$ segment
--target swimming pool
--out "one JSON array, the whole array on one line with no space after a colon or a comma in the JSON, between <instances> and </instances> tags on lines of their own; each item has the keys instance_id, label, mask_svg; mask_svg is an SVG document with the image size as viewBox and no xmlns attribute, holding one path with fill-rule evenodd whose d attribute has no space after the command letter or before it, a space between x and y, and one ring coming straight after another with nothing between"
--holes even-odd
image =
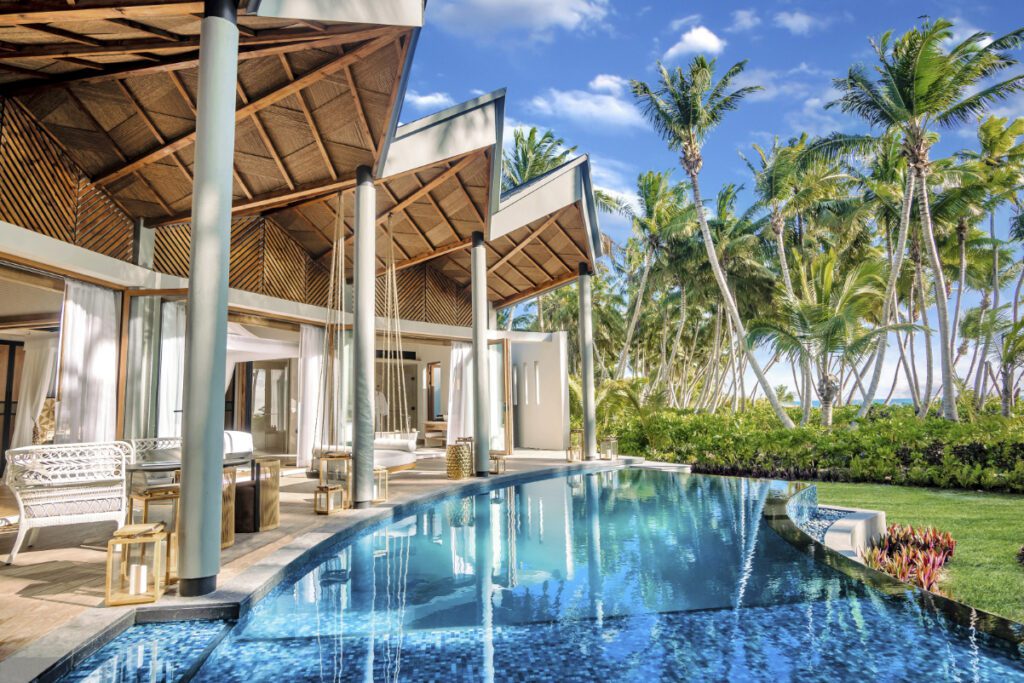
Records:
<instances>
[{"instance_id":1,"label":"swimming pool","mask_svg":"<svg viewBox=\"0 0 1024 683\"><path fill-rule=\"evenodd\" d=\"M365 533L343 547L330 548L291 576L224 635L208 624L210 653L194 676L198 681L332 680L769 680L906 679L1024 680L1021 654L1005 643L954 625L903 597L887 595L811 559L768 527L761 516L771 483L633 468L554 477L424 506L414 514ZM113 680L112 656L119 670L150 681L150 672L187 670L173 646L191 626L159 624L132 628L78 667L69 680ZM193 659L203 644L189 644Z\"/></svg>"}]
</instances>

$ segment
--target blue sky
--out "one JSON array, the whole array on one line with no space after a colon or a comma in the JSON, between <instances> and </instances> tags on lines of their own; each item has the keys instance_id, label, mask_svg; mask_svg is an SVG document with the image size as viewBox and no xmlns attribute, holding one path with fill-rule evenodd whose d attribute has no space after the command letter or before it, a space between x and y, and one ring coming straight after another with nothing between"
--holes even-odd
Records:
<instances>
[{"instance_id":1,"label":"blue sky","mask_svg":"<svg viewBox=\"0 0 1024 683\"><path fill-rule=\"evenodd\" d=\"M702 183L706 197L726 182L747 183L750 175L737 154L755 143L767 144L776 134L784 139L803 130L815 134L858 129L858 123L822 106L834 96L830 79L845 72L851 63L871 60L868 38L890 29L905 31L923 15L952 18L964 34L979 29L996 33L1024 24L1024 1L994 0L969 3L934 0L864 0L856 3L833 0L800 3L784 1L711 2L612 0L430 0L402 117L405 122L484 92L507 86L510 124L548 128L593 157L597 184L616 192L628 192L639 171L674 169L681 179L677 160L643 121L628 91L628 79L652 80L655 61L681 65L697 52L717 57L723 67L744 59L749 60L745 81L766 87L728 119L707 145ZM971 140L949 131L939 149L947 152L970 144ZM625 223L606 219L603 228L618 240L625 236ZM1001 108L1001 114L1024 115L1023 97Z\"/></svg>"},{"instance_id":2,"label":"blue sky","mask_svg":"<svg viewBox=\"0 0 1024 683\"><path fill-rule=\"evenodd\" d=\"M950 18L964 37L979 29L1000 34L1024 24L1024 0L982 0L970 3L935 0L787 1L710 2L638 0L430 0L402 115L405 122L498 87L508 88L507 114L509 124L549 128L593 158L595 184L614 193L627 194L640 171L673 169L680 180L678 161L642 119L627 88L629 79L653 80L655 61L682 65L697 52L716 57L723 68L744 59L749 61L743 82L766 87L731 115L706 145L702 181L703 196L710 197L725 183L749 184L751 178L738 152L750 152L752 143L769 144L775 135L785 139L804 130L812 134L864 130L857 121L822 106L836 95L830 83L854 62L872 62L869 39L891 29L901 33L920 21L921 15ZM934 155L946 154L975 144L971 131L945 131ZM623 219L603 217L601 228L619 242L629 234ZM1000 116L1024 116L1024 95L996 109ZM1005 216L999 216L999 235L1006 235ZM772 381L791 383L785 372ZM974 306L977 296L966 299Z\"/></svg>"}]
</instances>

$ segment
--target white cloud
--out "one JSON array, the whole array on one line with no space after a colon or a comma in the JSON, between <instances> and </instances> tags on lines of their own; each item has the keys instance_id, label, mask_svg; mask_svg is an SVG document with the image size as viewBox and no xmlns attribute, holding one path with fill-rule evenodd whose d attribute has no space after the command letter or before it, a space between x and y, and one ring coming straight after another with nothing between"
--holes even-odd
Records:
<instances>
[{"instance_id":1,"label":"white cloud","mask_svg":"<svg viewBox=\"0 0 1024 683\"><path fill-rule=\"evenodd\" d=\"M679 31L685 26L693 25L699 23L701 20L701 14L692 14L687 16L674 20L669 24L669 30L673 32Z\"/></svg>"},{"instance_id":2,"label":"white cloud","mask_svg":"<svg viewBox=\"0 0 1024 683\"><path fill-rule=\"evenodd\" d=\"M414 90L410 90L406 95L405 102L417 110L426 111L433 111L443 109L456 104L448 93L440 92L434 92L421 94Z\"/></svg>"},{"instance_id":3,"label":"white cloud","mask_svg":"<svg viewBox=\"0 0 1024 683\"><path fill-rule=\"evenodd\" d=\"M629 81L621 76L606 74L599 74L592 79L588 85L590 89L596 92L602 92L617 96L622 94L626 90L629 85Z\"/></svg>"},{"instance_id":4,"label":"white cloud","mask_svg":"<svg viewBox=\"0 0 1024 683\"><path fill-rule=\"evenodd\" d=\"M791 12L782 11L774 15L774 24L779 27L787 30L794 35L808 35L811 31L827 26L829 22L824 20L813 17L801 11L798 10Z\"/></svg>"},{"instance_id":5,"label":"white cloud","mask_svg":"<svg viewBox=\"0 0 1024 683\"><path fill-rule=\"evenodd\" d=\"M848 121L835 115L832 111L824 109L825 104L838 98L842 93L830 86L818 95L812 96L805 99L800 109L787 113L784 118L794 133L806 132L812 136L821 136L844 130Z\"/></svg>"},{"instance_id":6,"label":"white cloud","mask_svg":"<svg viewBox=\"0 0 1024 683\"><path fill-rule=\"evenodd\" d=\"M990 113L995 116L1003 118L1015 118L1024 116L1024 94L1018 93L1000 104L992 108Z\"/></svg>"},{"instance_id":7,"label":"white cloud","mask_svg":"<svg viewBox=\"0 0 1024 683\"><path fill-rule=\"evenodd\" d=\"M642 115L632 102L615 95L590 91L574 90L565 91L552 88L546 94L535 96L530 102L531 109L538 114L562 118L586 125L596 125L608 127L641 127L645 124Z\"/></svg>"},{"instance_id":8,"label":"white cloud","mask_svg":"<svg viewBox=\"0 0 1024 683\"><path fill-rule=\"evenodd\" d=\"M968 21L960 17L954 17L949 20L953 23L952 36L951 43L956 44L961 43L972 35L983 31ZM982 40L981 45L986 46L992 42L992 38L986 38Z\"/></svg>"},{"instance_id":9,"label":"white cloud","mask_svg":"<svg viewBox=\"0 0 1024 683\"><path fill-rule=\"evenodd\" d=\"M728 32L741 32L750 30L761 24L761 20L755 9L743 9L732 12L733 23L725 30Z\"/></svg>"},{"instance_id":10,"label":"white cloud","mask_svg":"<svg viewBox=\"0 0 1024 683\"><path fill-rule=\"evenodd\" d=\"M752 102L773 100L780 96L785 96L789 98L800 98L805 96L810 92L810 88L806 83L787 79L780 72L759 68L753 68L742 72L734 81L735 87L761 86L763 89L748 96L747 99Z\"/></svg>"},{"instance_id":11,"label":"white cloud","mask_svg":"<svg viewBox=\"0 0 1024 683\"><path fill-rule=\"evenodd\" d=\"M721 53L727 43L703 25L692 28L681 35L680 40L667 50L662 57L664 61L671 62L686 54L701 53L708 53L714 55Z\"/></svg>"},{"instance_id":12,"label":"white cloud","mask_svg":"<svg viewBox=\"0 0 1024 683\"><path fill-rule=\"evenodd\" d=\"M630 206L635 210L639 210L639 205L635 190L636 169L632 165L613 158L590 155L592 178L596 189L602 190L617 200ZM602 214L600 220L602 231L618 241L623 241L629 236L630 224L625 218L615 215Z\"/></svg>"},{"instance_id":13,"label":"white cloud","mask_svg":"<svg viewBox=\"0 0 1024 683\"><path fill-rule=\"evenodd\" d=\"M828 75L831 73L827 70L810 65L805 62L801 62L798 66L788 70L786 74L793 75L800 75L815 76Z\"/></svg>"},{"instance_id":14,"label":"white cloud","mask_svg":"<svg viewBox=\"0 0 1024 683\"><path fill-rule=\"evenodd\" d=\"M500 33L525 33L530 39L545 41L552 39L552 32L556 29L575 31L599 25L609 13L608 0L435 0L428 5L428 21L433 21L451 33L479 39L491 37Z\"/></svg>"}]
</instances>

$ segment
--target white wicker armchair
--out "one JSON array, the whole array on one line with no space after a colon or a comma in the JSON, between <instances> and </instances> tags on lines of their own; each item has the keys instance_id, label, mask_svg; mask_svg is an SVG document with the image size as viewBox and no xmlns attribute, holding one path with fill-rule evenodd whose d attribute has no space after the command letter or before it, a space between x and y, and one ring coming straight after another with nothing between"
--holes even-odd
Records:
<instances>
[{"instance_id":1,"label":"white wicker armchair","mask_svg":"<svg viewBox=\"0 0 1024 683\"><path fill-rule=\"evenodd\" d=\"M27 532L43 527L107 521L113 521L120 527L124 522L126 507L125 466L132 456L132 446L123 442L28 446L7 451L6 483L11 489L18 503L20 516L17 536L7 562L13 563Z\"/></svg>"}]
</instances>

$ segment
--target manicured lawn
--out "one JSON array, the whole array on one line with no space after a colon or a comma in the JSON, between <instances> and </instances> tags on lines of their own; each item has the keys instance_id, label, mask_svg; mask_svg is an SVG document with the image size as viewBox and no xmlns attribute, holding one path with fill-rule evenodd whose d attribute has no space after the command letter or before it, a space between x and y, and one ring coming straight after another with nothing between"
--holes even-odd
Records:
<instances>
[{"instance_id":1,"label":"manicured lawn","mask_svg":"<svg viewBox=\"0 0 1024 683\"><path fill-rule=\"evenodd\" d=\"M866 484L817 483L820 503L887 511L888 523L929 525L951 532L957 543L955 555L947 565L947 576L941 585L946 594L964 603L1024 623L1024 568L1016 561L1016 554L1024 542L1024 496Z\"/></svg>"}]
</instances>

